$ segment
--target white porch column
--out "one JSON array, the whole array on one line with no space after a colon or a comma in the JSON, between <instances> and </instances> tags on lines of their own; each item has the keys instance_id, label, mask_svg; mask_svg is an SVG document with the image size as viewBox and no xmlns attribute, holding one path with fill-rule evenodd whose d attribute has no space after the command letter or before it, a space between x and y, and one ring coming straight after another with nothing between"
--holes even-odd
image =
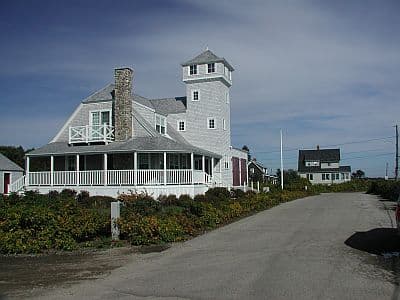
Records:
<instances>
[{"instance_id":1,"label":"white porch column","mask_svg":"<svg viewBox=\"0 0 400 300\"><path fill-rule=\"evenodd\" d=\"M202 155L202 168L203 176L202 174L203 178L203 183L206 183L205 168L205 157L206 156Z\"/></svg>"},{"instance_id":2,"label":"white porch column","mask_svg":"<svg viewBox=\"0 0 400 300\"><path fill-rule=\"evenodd\" d=\"M241 160L239 157L238 161L239 159L239 186L242 186L242 181L241 166Z\"/></svg>"},{"instance_id":3,"label":"white porch column","mask_svg":"<svg viewBox=\"0 0 400 300\"><path fill-rule=\"evenodd\" d=\"M25 168L26 172L25 183L26 186L29 186L29 180L30 164L30 158L28 155L26 158L25 164L26 162L26 166Z\"/></svg>"},{"instance_id":4,"label":"white porch column","mask_svg":"<svg viewBox=\"0 0 400 300\"><path fill-rule=\"evenodd\" d=\"M52 156L54 155L50 156L50 185L53 186L54 182L54 156Z\"/></svg>"},{"instance_id":5,"label":"white porch column","mask_svg":"<svg viewBox=\"0 0 400 300\"><path fill-rule=\"evenodd\" d=\"M194 184L194 153L191 153L191 166L192 178L191 182L192 180L192 184Z\"/></svg>"},{"instance_id":6,"label":"white porch column","mask_svg":"<svg viewBox=\"0 0 400 300\"><path fill-rule=\"evenodd\" d=\"M211 171L212 175L211 173L212 177L214 174L214 167L215 161L214 157L212 157L211 162Z\"/></svg>"},{"instance_id":7,"label":"white porch column","mask_svg":"<svg viewBox=\"0 0 400 300\"><path fill-rule=\"evenodd\" d=\"M137 167L137 152L134 152L134 185L136 186L138 182L137 178L138 174Z\"/></svg>"},{"instance_id":8,"label":"white porch column","mask_svg":"<svg viewBox=\"0 0 400 300\"><path fill-rule=\"evenodd\" d=\"M107 153L104 153L104 161L103 159L104 163L104 185L106 186L108 183L108 175L107 168L108 158Z\"/></svg>"},{"instance_id":9,"label":"white porch column","mask_svg":"<svg viewBox=\"0 0 400 300\"><path fill-rule=\"evenodd\" d=\"M168 184L167 183L167 153L165 152L163 153L164 157L164 166L163 164L164 170L164 185Z\"/></svg>"},{"instance_id":10,"label":"white porch column","mask_svg":"<svg viewBox=\"0 0 400 300\"><path fill-rule=\"evenodd\" d=\"M76 157L76 185L79 186L80 184L80 177L79 179L80 175L79 177L80 172L79 174L80 170L80 161L79 154L77 154Z\"/></svg>"}]
</instances>

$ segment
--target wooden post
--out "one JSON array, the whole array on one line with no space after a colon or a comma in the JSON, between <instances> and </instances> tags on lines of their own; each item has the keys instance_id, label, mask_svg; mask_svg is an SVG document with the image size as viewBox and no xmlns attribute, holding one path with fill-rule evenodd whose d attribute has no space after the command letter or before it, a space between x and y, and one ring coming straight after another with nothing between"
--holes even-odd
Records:
<instances>
[{"instance_id":1,"label":"wooden post","mask_svg":"<svg viewBox=\"0 0 400 300\"><path fill-rule=\"evenodd\" d=\"M28 155L26 158L26 169L25 167L26 171L25 184L27 186L29 186L29 180L30 164L30 158Z\"/></svg>"},{"instance_id":2,"label":"wooden post","mask_svg":"<svg viewBox=\"0 0 400 300\"><path fill-rule=\"evenodd\" d=\"M76 185L79 186L80 184L80 158L78 153L76 156Z\"/></svg>"},{"instance_id":3,"label":"wooden post","mask_svg":"<svg viewBox=\"0 0 400 300\"><path fill-rule=\"evenodd\" d=\"M108 176L107 172L108 166L107 167L108 162L108 158L107 153L104 153L104 161L103 159L104 163L104 185L105 187L108 183Z\"/></svg>"},{"instance_id":4,"label":"wooden post","mask_svg":"<svg viewBox=\"0 0 400 300\"><path fill-rule=\"evenodd\" d=\"M194 184L194 154L192 151L191 156L191 163L192 179L192 184Z\"/></svg>"},{"instance_id":5,"label":"wooden post","mask_svg":"<svg viewBox=\"0 0 400 300\"><path fill-rule=\"evenodd\" d=\"M164 185L167 185L167 154L165 151L163 155L164 157L164 167L163 165L164 169Z\"/></svg>"},{"instance_id":6,"label":"wooden post","mask_svg":"<svg viewBox=\"0 0 400 300\"><path fill-rule=\"evenodd\" d=\"M54 156L52 156L54 155L50 156L50 185L53 186L54 182Z\"/></svg>"},{"instance_id":7,"label":"wooden post","mask_svg":"<svg viewBox=\"0 0 400 300\"><path fill-rule=\"evenodd\" d=\"M203 183L206 183L205 168L205 157L206 156L202 155L202 165L203 179Z\"/></svg>"},{"instance_id":8,"label":"wooden post","mask_svg":"<svg viewBox=\"0 0 400 300\"><path fill-rule=\"evenodd\" d=\"M138 182L137 177L138 177L137 158L137 152L134 152L134 186L137 186Z\"/></svg>"},{"instance_id":9,"label":"wooden post","mask_svg":"<svg viewBox=\"0 0 400 300\"><path fill-rule=\"evenodd\" d=\"M111 226L112 240L114 241L119 240L119 235L120 233L117 221L120 217L120 201L116 201L118 202L111 202Z\"/></svg>"}]
</instances>

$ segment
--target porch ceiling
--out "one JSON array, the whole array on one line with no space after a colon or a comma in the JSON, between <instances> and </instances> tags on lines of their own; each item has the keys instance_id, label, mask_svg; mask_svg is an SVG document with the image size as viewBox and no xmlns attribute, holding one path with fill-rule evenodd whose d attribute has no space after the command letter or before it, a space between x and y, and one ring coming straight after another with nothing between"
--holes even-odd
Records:
<instances>
[{"instance_id":1,"label":"porch ceiling","mask_svg":"<svg viewBox=\"0 0 400 300\"><path fill-rule=\"evenodd\" d=\"M76 145L72 146L65 142L58 142L50 143L40 148L34 150L26 154L26 156L40 156L53 155L76 154L93 154L108 153L131 152L178 152L193 153L217 158L221 158L222 156L218 154L187 144L177 142L166 137L159 136L155 137L145 137L133 138L125 142L113 142L106 145Z\"/></svg>"}]
</instances>

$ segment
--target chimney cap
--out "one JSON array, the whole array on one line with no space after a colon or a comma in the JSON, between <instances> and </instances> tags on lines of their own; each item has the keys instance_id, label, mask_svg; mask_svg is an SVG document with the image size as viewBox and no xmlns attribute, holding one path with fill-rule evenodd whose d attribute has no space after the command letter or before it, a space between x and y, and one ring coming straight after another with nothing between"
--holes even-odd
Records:
<instances>
[{"instance_id":1,"label":"chimney cap","mask_svg":"<svg viewBox=\"0 0 400 300\"><path fill-rule=\"evenodd\" d=\"M121 67L113 69L116 71L121 70L128 70L133 71L133 69L129 67Z\"/></svg>"}]
</instances>

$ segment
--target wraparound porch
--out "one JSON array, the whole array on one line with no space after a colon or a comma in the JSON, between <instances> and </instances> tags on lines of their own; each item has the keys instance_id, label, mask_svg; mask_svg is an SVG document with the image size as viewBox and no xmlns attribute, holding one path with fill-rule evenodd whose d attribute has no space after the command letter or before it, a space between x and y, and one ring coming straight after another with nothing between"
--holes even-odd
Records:
<instances>
[{"instance_id":1,"label":"wraparound porch","mask_svg":"<svg viewBox=\"0 0 400 300\"><path fill-rule=\"evenodd\" d=\"M191 153L179 153L157 152L148 153L135 152L133 153L117 153L62 155L38 156L27 156L26 165L25 187L38 187L40 191L42 187L72 187L121 186L134 188L141 186L158 186L210 184L221 185L221 173L219 159Z\"/></svg>"}]
</instances>

